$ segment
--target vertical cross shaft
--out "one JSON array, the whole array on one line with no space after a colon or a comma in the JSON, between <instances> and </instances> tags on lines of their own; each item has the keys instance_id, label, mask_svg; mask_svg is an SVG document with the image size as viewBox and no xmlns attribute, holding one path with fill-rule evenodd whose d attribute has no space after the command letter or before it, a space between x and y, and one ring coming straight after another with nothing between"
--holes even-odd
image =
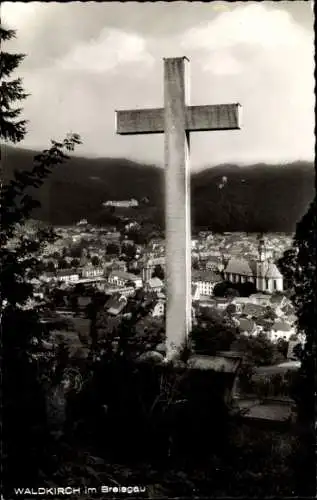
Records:
<instances>
[{"instance_id":1,"label":"vertical cross shaft","mask_svg":"<svg viewBox=\"0 0 317 500\"><path fill-rule=\"evenodd\" d=\"M158 108L120 111L116 111L116 132L124 135L165 133L165 179L166 241L166 275L167 293L166 322L167 358L173 357L173 346L178 347L187 341L191 326L191 229L190 196L189 149L189 133L194 131L221 130L240 130L239 110L240 104L224 104L201 106L189 106L186 100L187 83L188 59L184 57L164 60L164 108Z\"/></svg>"},{"instance_id":2,"label":"vertical cross shaft","mask_svg":"<svg viewBox=\"0 0 317 500\"><path fill-rule=\"evenodd\" d=\"M187 341L191 326L191 230L190 197L189 148L189 134L186 130L186 90L188 66L186 58L164 59L164 118L165 140L165 185L166 207L166 269L167 293L166 326L167 350L169 356L173 351L173 345L178 346L182 343Z\"/></svg>"}]
</instances>

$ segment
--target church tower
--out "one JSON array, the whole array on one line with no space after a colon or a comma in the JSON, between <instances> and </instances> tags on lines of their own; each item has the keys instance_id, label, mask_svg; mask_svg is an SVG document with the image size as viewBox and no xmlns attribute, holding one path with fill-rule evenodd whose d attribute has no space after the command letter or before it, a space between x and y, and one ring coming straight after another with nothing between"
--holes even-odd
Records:
<instances>
[{"instance_id":1,"label":"church tower","mask_svg":"<svg viewBox=\"0 0 317 500\"><path fill-rule=\"evenodd\" d=\"M265 262L267 259L267 250L265 242L263 235L261 235L258 239L259 243L258 244L258 258L259 262Z\"/></svg>"},{"instance_id":2,"label":"church tower","mask_svg":"<svg viewBox=\"0 0 317 500\"><path fill-rule=\"evenodd\" d=\"M265 241L263 235L258 236L258 256L256 264L256 286L259 291L266 291L267 289L266 283L265 276L267 265L267 251Z\"/></svg>"}]
</instances>

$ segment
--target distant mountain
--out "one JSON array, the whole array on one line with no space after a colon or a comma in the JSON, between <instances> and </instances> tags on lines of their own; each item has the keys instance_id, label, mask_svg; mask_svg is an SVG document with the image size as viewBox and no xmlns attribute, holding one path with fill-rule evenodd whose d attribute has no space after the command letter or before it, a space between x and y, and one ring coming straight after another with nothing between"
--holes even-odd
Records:
<instances>
[{"instance_id":1,"label":"distant mountain","mask_svg":"<svg viewBox=\"0 0 317 500\"><path fill-rule=\"evenodd\" d=\"M293 231L297 222L305 212L314 195L314 170L312 162L296 162L283 165L272 165L260 164L244 167L229 164L208 168L192 175L192 213L195 228L209 228L216 231ZM114 214L101 204L107 200L140 199L148 197L149 203L127 211L127 215L142 219L146 218L159 225L164 224L164 170L152 165L145 165L125 159L95 158L86 158L73 156L69 162L57 168L47 180L41 189L36 190L36 197L42 202L42 207L34 212L33 217L55 224L71 224L85 217L90 223L105 224ZM1 146L4 178L5 182L12 178L14 170L31 169L33 157L38 152L25 149L6 146Z\"/></svg>"}]
</instances>

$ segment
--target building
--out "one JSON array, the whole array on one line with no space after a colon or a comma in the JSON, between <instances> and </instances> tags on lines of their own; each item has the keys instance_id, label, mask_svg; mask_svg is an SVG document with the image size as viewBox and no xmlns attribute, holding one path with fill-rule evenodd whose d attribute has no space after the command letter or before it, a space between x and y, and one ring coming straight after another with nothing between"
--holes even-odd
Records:
<instances>
[{"instance_id":1,"label":"building","mask_svg":"<svg viewBox=\"0 0 317 500\"><path fill-rule=\"evenodd\" d=\"M192 293L192 301L199 301L201 295L200 292L198 284L192 284L192 289L191 287Z\"/></svg>"},{"instance_id":2,"label":"building","mask_svg":"<svg viewBox=\"0 0 317 500\"><path fill-rule=\"evenodd\" d=\"M222 278L217 274L212 271L204 271L192 270L192 284L197 284L200 295L211 296L213 295L213 291L216 284L222 281Z\"/></svg>"},{"instance_id":3,"label":"building","mask_svg":"<svg viewBox=\"0 0 317 500\"><path fill-rule=\"evenodd\" d=\"M104 275L104 271L102 267L95 267L91 265L88 265L83 268L81 274L83 279L84 278L100 277Z\"/></svg>"},{"instance_id":4,"label":"building","mask_svg":"<svg viewBox=\"0 0 317 500\"><path fill-rule=\"evenodd\" d=\"M238 327L240 331L243 335L249 336L253 336L256 335L257 331L257 328L255 323L252 319L244 318L240 318L239 320Z\"/></svg>"},{"instance_id":5,"label":"building","mask_svg":"<svg viewBox=\"0 0 317 500\"><path fill-rule=\"evenodd\" d=\"M112 296L106 303L104 307L105 307L105 311L110 315L114 316L118 316L119 314L123 313L123 311L127 305L128 301L127 297L124 296L119 293L117 293Z\"/></svg>"},{"instance_id":6,"label":"building","mask_svg":"<svg viewBox=\"0 0 317 500\"><path fill-rule=\"evenodd\" d=\"M64 282L66 284L75 283L79 281L80 277L79 273L77 270L71 269L65 269L63 270L58 270L56 274L57 280L60 281Z\"/></svg>"},{"instance_id":7,"label":"building","mask_svg":"<svg viewBox=\"0 0 317 500\"><path fill-rule=\"evenodd\" d=\"M156 266L161 266L164 272L165 270L165 257L155 257L153 258L149 258L144 261L142 269L142 278L144 282L145 282L149 281L152 277Z\"/></svg>"},{"instance_id":8,"label":"building","mask_svg":"<svg viewBox=\"0 0 317 500\"><path fill-rule=\"evenodd\" d=\"M276 320L272 327L271 331L269 335L272 342L276 342L281 339L285 340L288 342L292 336L296 333L294 326L291 325L281 320Z\"/></svg>"},{"instance_id":9,"label":"building","mask_svg":"<svg viewBox=\"0 0 317 500\"><path fill-rule=\"evenodd\" d=\"M236 283L243 283L250 282L254 284L259 291L264 292L273 293L279 291L283 291L283 277L272 258L272 254L268 252L263 237L259 241L257 259L253 260L242 259L234 257L230 258L224 270L224 279Z\"/></svg>"},{"instance_id":10,"label":"building","mask_svg":"<svg viewBox=\"0 0 317 500\"><path fill-rule=\"evenodd\" d=\"M224 268L223 262L221 257L211 255L206 262L205 265L207 271L222 272Z\"/></svg>"},{"instance_id":11,"label":"building","mask_svg":"<svg viewBox=\"0 0 317 500\"><path fill-rule=\"evenodd\" d=\"M134 274L122 271L113 271L109 274L108 278L108 282L114 285L125 287L127 286L127 284L132 282L134 284L135 288L140 288L144 285L143 284L141 277Z\"/></svg>"},{"instance_id":12,"label":"building","mask_svg":"<svg viewBox=\"0 0 317 500\"><path fill-rule=\"evenodd\" d=\"M106 207L128 208L132 207L136 207L140 204L139 203L136 199L131 198L133 199L127 200L113 201L109 200L109 201L103 203L102 205Z\"/></svg>"},{"instance_id":13,"label":"building","mask_svg":"<svg viewBox=\"0 0 317 500\"><path fill-rule=\"evenodd\" d=\"M151 312L152 317L163 317L165 313L165 300L159 299L158 299L153 308L152 313Z\"/></svg>"},{"instance_id":14,"label":"building","mask_svg":"<svg viewBox=\"0 0 317 500\"><path fill-rule=\"evenodd\" d=\"M130 297L135 295L135 287L133 286L128 286L124 287L118 286L105 286L103 290L104 292L105 293L111 295L118 293L120 293L121 296Z\"/></svg>"},{"instance_id":15,"label":"building","mask_svg":"<svg viewBox=\"0 0 317 500\"><path fill-rule=\"evenodd\" d=\"M151 292L159 292L163 289L164 285L163 281L159 278L158 277L154 277L149 279L144 287L146 291Z\"/></svg>"}]
</instances>

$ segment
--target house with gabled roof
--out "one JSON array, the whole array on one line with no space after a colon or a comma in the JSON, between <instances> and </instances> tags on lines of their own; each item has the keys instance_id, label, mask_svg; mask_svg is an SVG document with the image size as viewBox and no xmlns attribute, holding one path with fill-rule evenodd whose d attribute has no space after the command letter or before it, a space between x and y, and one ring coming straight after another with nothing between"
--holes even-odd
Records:
<instances>
[{"instance_id":1,"label":"house with gabled roof","mask_svg":"<svg viewBox=\"0 0 317 500\"><path fill-rule=\"evenodd\" d=\"M288 341L290 340L290 337L296 333L294 326L282 320L276 320L272 327L270 334L270 338L272 342L276 342L281 339Z\"/></svg>"},{"instance_id":2,"label":"house with gabled roof","mask_svg":"<svg viewBox=\"0 0 317 500\"><path fill-rule=\"evenodd\" d=\"M126 287L128 283L132 283L134 284L136 288L141 288L143 284L142 279L141 277L132 273L130 273L123 271L111 271L108 277L108 282L114 285L116 285Z\"/></svg>"},{"instance_id":3,"label":"house with gabled roof","mask_svg":"<svg viewBox=\"0 0 317 500\"><path fill-rule=\"evenodd\" d=\"M192 270L192 283L198 286L200 294L203 295L212 296L215 285L223 280L219 273L215 273L214 271L206 271Z\"/></svg>"},{"instance_id":4,"label":"house with gabled roof","mask_svg":"<svg viewBox=\"0 0 317 500\"><path fill-rule=\"evenodd\" d=\"M107 301L104 307L105 311L109 314L113 316L117 316L120 314L122 314L126 306L127 306L128 300L127 298L119 293L116 293Z\"/></svg>"},{"instance_id":5,"label":"house with gabled roof","mask_svg":"<svg viewBox=\"0 0 317 500\"><path fill-rule=\"evenodd\" d=\"M249 302L244 305L244 306L242 311L245 316L252 318L260 318L264 316L266 312L266 308L260 305Z\"/></svg>"},{"instance_id":6,"label":"house with gabled roof","mask_svg":"<svg viewBox=\"0 0 317 500\"><path fill-rule=\"evenodd\" d=\"M163 281L159 278L157 277L153 277L149 279L145 285L144 289L147 291L152 292L159 292L163 289L164 285Z\"/></svg>"},{"instance_id":7,"label":"house with gabled roof","mask_svg":"<svg viewBox=\"0 0 317 500\"><path fill-rule=\"evenodd\" d=\"M247 318L239 318L239 320L238 327L241 333L248 336L252 336L256 334L258 330L255 321L251 319Z\"/></svg>"}]
</instances>

